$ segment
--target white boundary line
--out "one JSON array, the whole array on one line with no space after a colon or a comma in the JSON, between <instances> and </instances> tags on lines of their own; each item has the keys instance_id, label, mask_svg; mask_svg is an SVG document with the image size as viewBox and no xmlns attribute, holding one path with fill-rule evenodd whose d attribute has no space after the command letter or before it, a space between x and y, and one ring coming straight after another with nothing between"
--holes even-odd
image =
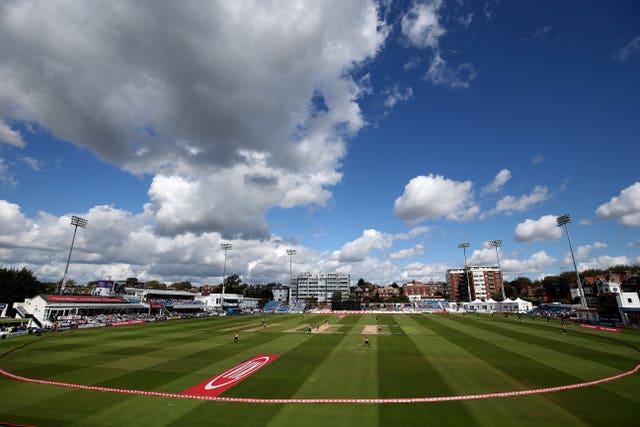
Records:
<instances>
[{"instance_id":1,"label":"white boundary line","mask_svg":"<svg viewBox=\"0 0 640 427\"><path fill-rule=\"evenodd\" d=\"M406 403L424 403L471 400L520 396L569 390L593 386L622 378L637 373L640 369L640 363L634 369L612 376L596 380L573 384L551 387L527 390L483 394L430 397L402 398L348 398L344 399L322 398L249 398L201 396L117 388L95 386L29 378L13 374L0 368L0 374L19 381L85 390L147 396L227 402L271 404L371 404Z\"/></svg>"}]
</instances>

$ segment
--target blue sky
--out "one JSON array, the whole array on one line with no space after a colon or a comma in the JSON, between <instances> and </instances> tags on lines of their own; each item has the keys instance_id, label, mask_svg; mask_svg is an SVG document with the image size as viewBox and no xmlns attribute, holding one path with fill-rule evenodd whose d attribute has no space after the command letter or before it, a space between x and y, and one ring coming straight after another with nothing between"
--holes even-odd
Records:
<instances>
[{"instance_id":1,"label":"blue sky","mask_svg":"<svg viewBox=\"0 0 640 427\"><path fill-rule=\"evenodd\" d=\"M5 267L28 267L42 280L61 280L73 232L70 215L88 218L88 228L79 230L68 275L79 283L106 278L220 284L224 262L220 242L233 243L226 268L250 283L288 282L289 264L286 249L296 249L293 271L344 272L383 285L393 282L443 280L446 270L464 264L458 243L470 242L467 257L472 265L496 265L496 254L486 241L501 238L500 259L507 280L520 276L536 278L573 269L566 239L554 218L568 212L573 218L569 227L579 270L640 263L640 121L640 5L636 2L503 2L437 1L375 2L361 0L333 2L121 2L5 1L0 6L0 210L0 264Z\"/></svg>"}]
</instances>

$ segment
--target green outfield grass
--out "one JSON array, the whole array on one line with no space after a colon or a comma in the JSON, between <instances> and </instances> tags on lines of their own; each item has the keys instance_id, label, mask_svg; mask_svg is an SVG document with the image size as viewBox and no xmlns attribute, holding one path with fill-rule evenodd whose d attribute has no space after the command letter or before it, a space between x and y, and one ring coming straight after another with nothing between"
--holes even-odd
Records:
<instances>
[{"instance_id":1,"label":"green outfield grass","mask_svg":"<svg viewBox=\"0 0 640 427\"><path fill-rule=\"evenodd\" d=\"M559 323L528 319L522 325L513 317L441 315L353 315L342 318L331 315L269 315L174 321L143 325L29 335L0 341L0 369L25 377L105 387L179 393L260 354L276 354L279 358L221 394L228 397L265 398L401 398L479 394L533 389L586 382L630 371L640 362L640 334L628 330L618 334L589 331L570 325L568 335L562 335ZM320 426L529 425L533 426L634 425L640 421L640 373L609 382L581 389L524 396L450 402L358 404L267 404L205 401L109 393L22 382L0 376L0 422L41 426L204 426L221 425ZM321 325L329 318L331 326L322 333L305 334L304 324ZM363 346L363 332L368 325L376 331L368 334L371 346ZM234 333L240 333L240 344L233 344ZM261 329L262 318L267 321L267 329Z\"/></svg>"}]
</instances>

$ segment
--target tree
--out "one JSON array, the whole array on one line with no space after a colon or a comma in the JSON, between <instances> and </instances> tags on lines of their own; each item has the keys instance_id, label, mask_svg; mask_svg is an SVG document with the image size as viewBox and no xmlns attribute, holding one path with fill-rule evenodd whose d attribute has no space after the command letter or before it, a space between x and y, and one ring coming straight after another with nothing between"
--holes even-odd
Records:
<instances>
[{"instance_id":1,"label":"tree","mask_svg":"<svg viewBox=\"0 0 640 427\"><path fill-rule=\"evenodd\" d=\"M527 294L529 288L532 287L532 282L529 278L525 277L517 277L509 283L509 287L505 286L505 293L508 297L512 297L512 298L521 296ZM506 291L509 290L509 292Z\"/></svg>"},{"instance_id":2,"label":"tree","mask_svg":"<svg viewBox=\"0 0 640 427\"><path fill-rule=\"evenodd\" d=\"M45 294L55 294L59 292L60 287L60 283L58 282L41 282L40 285L40 293Z\"/></svg>"},{"instance_id":3,"label":"tree","mask_svg":"<svg viewBox=\"0 0 640 427\"><path fill-rule=\"evenodd\" d=\"M158 281L153 280L145 283L145 288L149 289L162 290L166 290L167 288L166 284L158 282Z\"/></svg>"},{"instance_id":4,"label":"tree","mask_svg":"<svg viewBox=\"0 0 640 427\"><path fill-rule=\"evenodd\" d=\"M246 290L246 285L242 284L242 280L236 273L225 278L225 293L234 294L244 294L245 288Z\"/></svg>"},{"instance_id":5,"label":"tree","mask_svg":"<svg viewBox=\"0 0 640 427\"><path fill-rule=\"evenodd\" d=\"M187 291L191 289L193 287L191 283L187 281L182 282L174 283L170 286L170 287L176 290L183 291Z\"/></svg>"},{"instance_id":6,"label":"tree","mask_svg":"<svg viewBox=\"0 0 640 427\"><path fill-rule=\"evenodd\" d=\"M74 280L72 279L67 279L65 282L65 288L68 287L73 287L76 285ZM62 285L62 279L57 282L59 289Z\"/></svg>"},{"instance_id":7,"label":"tree","mask_svg":"<svg viewBox=\"0 0 640 427\"><path fill-rule=\"evenodd\" d=\"M611 274L638 275L640 272L640 266L636 265L637 266L615 265L617 266L610 267L607 271Z\"/></svg>"},{"instance_id":8,"label":"tree","mask_svg":"<svg viewBox=\"0 0 640 427\"><path fill-rule=\"evenodd\" d=\"M273 292L271 288L272 287L264 287L259 294L258 298L260 298L259 304L264 307L268 302L273 300L274 298Z\"/></svg>"},{"instance_id":9,"label":"tree","mask_svg":"<svg viewBox=\"0 0 640 427\"><path fill-rule=\"evenodd\" d=\"M8 303L7 314L12 317L15 315L13 307L14 302L21 302L28 298L32 298L41 292L42 287L31 271L24 268L22 270L1 268L0 271L0 301Z\"/></svg>"},{"instance_id":10,"label":"tree","mask_svg":"<svg viewBox=\"0 0 640 427\"><path fill-rule=\"evenodd\" d=\"M340 304L342 301L342 292L338 291L334 291L332 294L331 299L332 304Z\"/></svg>"}]
</instances>

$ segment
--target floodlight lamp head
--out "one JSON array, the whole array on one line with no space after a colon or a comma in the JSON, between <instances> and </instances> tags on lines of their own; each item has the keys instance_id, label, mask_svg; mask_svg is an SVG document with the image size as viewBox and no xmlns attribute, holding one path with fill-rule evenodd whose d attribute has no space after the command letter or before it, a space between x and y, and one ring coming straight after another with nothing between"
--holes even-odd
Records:
<instances>
[{"instance_id":1,"label":"floodlight lamp head","mask_svg":"<svg viewBox=\"0 0 640 427\"><path fill-rule=\"evenodd\" d=\"M461 243L456 247L461 248L466 248L470 247L470 243Z\"/></svg>"},{"instance_id":2,"label":"floodlight lamp head","mask_svg":"<svg viewBox=\"0 0 640 427\"><path fill-rule=\"evenodd\" d=\"M224 251L232 249L232 244L228 243L222 243L220 246Z\"/></svg>"},{"instance_id":3,"label":"floodlight lamp head","mask_svg":"<svg viewBox=\"0 0 640 427\"><path fill-rule=\"evenodd\" d=\"M297 254L297 250L293 249L287 249L286 251L287 255L292 256Z\"/></svg>"},{"instance_id":4,"label":"floodlight lamp head","mask_svg":"<svg viewBox=\"0 0 640 427\"><path fill-rule=\"evenodd\" d=\"M564 215L557 217L556 220L558 226L561 226L571 222L571 218L569 214L564 214Z\"/></svg>"},{"instance_id":5,"label":"floodlight lamp head","mask_svg":"<svg viewBox=\"0 0 640 427\"><path fill-rule=\"evenodd\" d=\"M78 227L84 228L87 226L88 222L86 219L76 216L72 216L71 219L71 225Z\"/></svg>"},{"instance_id":6,"label":"floodlight lamp head","mask_svg":"<svg viewBox=\"0 0 640 427\"><path fill-rule=\"evenodd\" d=\"M497 247L502 246L502 240L498 240L500 239L496 240L490 240L489 242L489 246L492 247Z\"/></svg>"}]
</instances>

